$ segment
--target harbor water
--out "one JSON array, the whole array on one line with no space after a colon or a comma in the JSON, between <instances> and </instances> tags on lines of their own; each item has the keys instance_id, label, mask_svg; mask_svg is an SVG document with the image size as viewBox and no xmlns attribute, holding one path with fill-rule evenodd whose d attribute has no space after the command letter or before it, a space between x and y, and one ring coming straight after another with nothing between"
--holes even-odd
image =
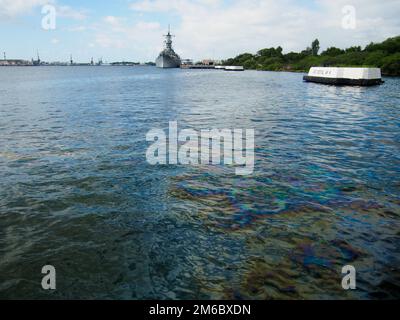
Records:
<instances>
[{"instance_id":1,"label":"harbor water","mask_svg":"<svg viewBox=\"0 0 400 320\"><path fill-rule=\"evenodd\" d=\"M152 67L8 67L0 70L0 298L35 299L392 299L400 296L400 78L385 78L385 85L368 88L327 86L302 82L303 74L247 71L236 73L213 70L163 70ZM181 129L255 129L255 165L253 174L239 177L227 166L149 165L146 160L146 133L152 129L167 129L170 121L177 121ZM53 265L57 271L57 291L44 291L41 286L43 265ZM341 284L344 265L353 265L357 271L357 290L344 291Z\"/></svg>"}]
</instances>

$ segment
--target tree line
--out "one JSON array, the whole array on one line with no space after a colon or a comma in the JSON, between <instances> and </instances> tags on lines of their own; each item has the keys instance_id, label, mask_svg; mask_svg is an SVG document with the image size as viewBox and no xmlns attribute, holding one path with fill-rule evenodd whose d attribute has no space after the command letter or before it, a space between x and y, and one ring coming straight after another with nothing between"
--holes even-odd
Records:
<instances>
[{"instance_id":1,"label":"tree line","mask_svg":"<svg viewBox=\"0 0 400 320\"><path fill-rule=\"evenodd\" d=\"M261 49L255 54L247 53L241 54L236 57L224 61L224 65L242 65L247 69L271 71L290 71L307 72L312 66L337 67L377 67L381 68L384 75L393 76L400 76L400 35L386 40L380 43L371 43L364 48L360 46L355 46L345 49L330 47L320 53L320 43L318 39L312 42L311 46L300 52L291 52L284 54L282 47Z\"/></svg>"}]
</instances>

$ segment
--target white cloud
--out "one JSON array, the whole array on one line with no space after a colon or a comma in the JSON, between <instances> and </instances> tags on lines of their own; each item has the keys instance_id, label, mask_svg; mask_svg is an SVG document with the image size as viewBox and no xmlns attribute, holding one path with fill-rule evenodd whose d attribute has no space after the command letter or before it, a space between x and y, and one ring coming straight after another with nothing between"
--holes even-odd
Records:
<instances>
[{"instance_id":1,"label":"white cloud","mask_svg":"<svg viewBox=\"0 0 400 320\"><path fill-rule=\"evenodd\" d=\"M95 39L95 43L101 47L106 48L110 48L121 49L126 48L126 43L122 38L113 36L105 33L100 33L96 35Z\"/></svg>"},{"instance_id":2,"label":"white cloud","mask_svg":"<svg viewBox=\"0 0 400 320\"><path fill-rule=\"evenodd\" d=\"M86 19L87 16L85 11L83 10L77 10L72 8L68 6L60 5L62 6L57 6L56 11L57 9L57 16L65 18L68 18L76 20L82 20Z\"/></svg>"},{"instance_id":3,"label":"white cloud","mask_svg":"<svg viewBox=\"0 0 400 320\"><path fill-rule=\"evenodd\" d=\"M45 0L0 0L0 16L7 17L12 17L23 14L29 13L35 7L53 3L53 1Z\"/></svg>"},{"instance_id":4,"label":"white cloud","mask_svg":"<svg viewBox=\"0 0 400 320\"><path fill-rule=\"evenodd\" d=\"M102 19L102 23L96 25L95 30L94 40L90 42L89 46L90 48L97 47L113 50L113 53L117 55L119 51L124 49L129 54L124 58L137 61L148 60L155 60L154 54L155 56L162 47L162 35L163 31L158 22L137 21L133 23L126 19L121 17L111 16L107 16Z\"/></svg>"},{"instance_id":5,"label":"white cloud","mask_svg":"<svg viewBox=\"0 0 400 320\"><path fill-rule=\"evenodd\" d=\"M54 0L0 0L0 17L12 18L17 16L31 13L33 9L46 5L50 4L56 7L57 16L60 17L78 20L82 20L86 18L86 13L82 10L77 10L70 7L71 6L60 5Z\"/></svg>"},{"instance_id":6,"label":"white cloud","mask_svg":"<svg viewBox=\"0 0 400 320\"><path fill-rule=\"evenodd\" d=\"M71 32L82 32L87 30L89 28L83 25L77 25L79 26L74 26L66 28L65 30Z\"/></svg>"},{"instance_id":7,"label":"white cloud","mask_svg":"<svg viewBox=\"0 0 400 320\"><path fill-rule=\"evenodd\" d=\"M106 24L111 27L112 31L117 32L123 32L125 29L123 25L125 21L125 19L114 16L107 16L103 19Z\"/></svg>"}]
</instances>

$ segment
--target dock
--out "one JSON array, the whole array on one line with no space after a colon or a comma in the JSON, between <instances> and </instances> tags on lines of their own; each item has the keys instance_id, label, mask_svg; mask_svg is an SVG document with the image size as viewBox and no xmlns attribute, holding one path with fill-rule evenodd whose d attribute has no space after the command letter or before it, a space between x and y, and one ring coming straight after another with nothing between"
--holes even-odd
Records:
<instances>
[{"instance_id":1,"label":"dock","mask_svg":"<svg viewBox=\"0 0 400 320\"><path fill-rule=\"evenodd\" d=\"M213 65L181 65L181 69L215 69L217 68Z\"/></svg>"},{"instance_id":2,"label":"dock","mask_svg":"<svg viewBox=\"0 0 400 320\"><path fill-rule=\"evenodd\" d=\"M185 64L181 65L181 69L195 69L199 70L203 69L208 70L215 70L234 71L243 71L245 70L243 66L224 66L206 65L183 65Z\"/></svg>"}]
</instances>

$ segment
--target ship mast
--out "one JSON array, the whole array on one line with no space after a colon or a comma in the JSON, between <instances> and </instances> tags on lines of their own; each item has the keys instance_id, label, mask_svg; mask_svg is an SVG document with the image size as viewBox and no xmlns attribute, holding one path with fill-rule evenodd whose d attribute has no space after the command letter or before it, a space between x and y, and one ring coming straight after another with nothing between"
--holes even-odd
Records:
<instances>
[{"instance_id":1,"label":"ship mast","mask_svg":"<svg viewBox=\"0 0 400 320\"><path fill-rule=\"evenodd\" d=\"M165 36L166 39L165 44L167 50L173 50L172 45L172 39L173 35L171 35L170 30L170 26L169 24L168 30L168 34L166 35Z\"/></svg>"}]
</instances>

